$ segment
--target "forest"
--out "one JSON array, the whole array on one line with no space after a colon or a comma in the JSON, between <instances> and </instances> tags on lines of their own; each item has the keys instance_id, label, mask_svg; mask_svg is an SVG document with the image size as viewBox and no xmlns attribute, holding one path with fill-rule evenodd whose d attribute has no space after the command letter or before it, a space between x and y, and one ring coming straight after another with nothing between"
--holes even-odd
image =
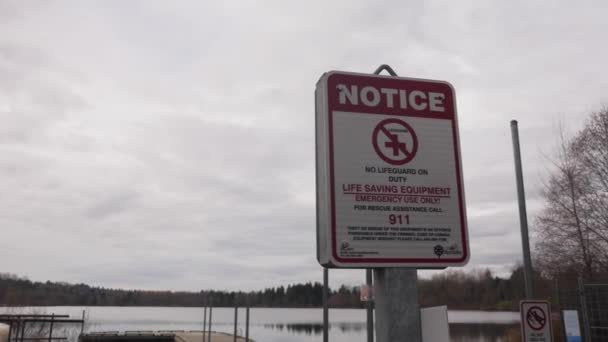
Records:
<instances>
[{"instance_id":1,"label":"forest","mask_svg":"<svg viewBox=\"0 0 608 342\"><path fill-rule=\"evenodd\" d=\"M84 284L70 284L62 282L36 282L10 274L0 274L0 304L11 306L170 306L198 307L208 305L216 307L248 306L257 307L321 307L323 284L310 282L269 288L260 291L238 292L207 290L196 292L128 290L88 286ZM520 300L523 296L523 270L518 266L508 278L495 277L489 270L467 272L451 270L437 274L429 279L419 279L419 299L422 306L447 305L451 309L516 310ZM360 301L359 288L344 285L336 289L330 289L329 306L336 308L362 308L365 304ZM541 285L552 283L538 275L539 288L545 288L544 298L552 297L552 287Z\"/></svg>"}]
</instances>

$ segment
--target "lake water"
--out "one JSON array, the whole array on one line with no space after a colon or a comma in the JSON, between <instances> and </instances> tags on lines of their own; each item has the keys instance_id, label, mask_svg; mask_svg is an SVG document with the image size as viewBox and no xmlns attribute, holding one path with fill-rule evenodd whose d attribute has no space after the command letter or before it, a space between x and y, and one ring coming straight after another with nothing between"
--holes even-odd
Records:
<instances>
[{"instance_id":1,"label":"lake water","mask_svg":"<svg viewBox=\"0 0 608 342\"><path fill-rule=\"evenodd\" d=\"M46 307L33 309L40 313L70 314L73 318L79 318L85 309L87 320L86 331L170 330L202 330L203 308L165 307ZM250 312L250 337L258 342L307 342L322 341L322 309L298 309L252 308ZM497 342L506 340L503 337L508 329L519 329L519 314L515 312L450 311L448 315L451 341ZM365 309L331 309L329 313L330 319L329 337L331 342L366 342ZM213 330L232 333L234 328L234 308L213 308ZM238 329L240 334L244 336L245 324L245 309L240 309L238 313ZM31 308L19 308L20 312L29 312Z\"/></svg>"}]
</instances>

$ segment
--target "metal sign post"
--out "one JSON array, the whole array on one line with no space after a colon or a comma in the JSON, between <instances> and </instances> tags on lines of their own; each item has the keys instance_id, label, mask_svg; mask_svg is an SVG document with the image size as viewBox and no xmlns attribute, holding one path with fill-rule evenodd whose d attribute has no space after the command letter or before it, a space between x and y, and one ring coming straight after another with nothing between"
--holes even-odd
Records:
<instances>
[{"instance_id":1,"label":"metal sign post","mask_svg":"<svg viewBox=\"0 0 608 342\"><path fill-rule=\"evenodd\" d=\"M207 342L211 342L212 330L212 316L213 302L214 301L210 300L208 324L209 329L208 331L207 338Z\"/></svg>"},{"instance_id":2,"label":"metal sign post","mask_svg":"<svg viewBox=\"0 0 608 342\"><path fill-rule=\"evenodd\" d=\"M367 298L366 304L367 328L367 342L372 342L374 341L373 337L374 329L373 306L373 296L370 298ZM368 293L368 297L373 290L372 289L373 284L372 281L372 269L366 269L366 285Z\"/></svg>"},{"instance_id":3,"label":"metal sign post","mask_svg":"<svg viewBox=\"0 0 608 342\"><path fill-rule=\"evenodd\" d=\"M202 342L206 342L205 338L206 334L205 329L206 329L207 317L207 306L204 306L203 324L202 333Z\"/></svg>"},{"instance_id":4,"label":"metal sign post","mask_svg":"<svg viewBox=\"0 0 608 342\"><path fill-rule=\"evenodd\" d=\"M376 338L378 342L395 342L402 341L421 342L421 336L420 313L418 302L417 283L417 270L405 268L378 268L374 270L376 325Z\"/></svg>"},{"instance_id":5,"label":"metal sign post","mask_svg":"<svg viewBox=\"0 0 608 342\"><path fill-rule=\"evenodd\" d=\"M328 332L329 328L328 305L329 289L328 272L328 268L324 267L323 270L323 297L322 295L323 301L323 342L329 342Z\"/></svg>"},{"instance_id":6,"label":"metal sign post","mask_svg":"<svg viewBox=\"0 0 608 342\"><path fill-rule=\"evenodd\" d=\"M518 124L516 120L511 120L511 131L512 135L514 156L517 188L519 208L520 225L521 231L524 268L524 277L526 298L530 300L535 298L534 289L534 283L532 266L530 252L527 215L526 208L525 192L524 188L520 146L518 128Z\"/></svg>"}]
</instances>

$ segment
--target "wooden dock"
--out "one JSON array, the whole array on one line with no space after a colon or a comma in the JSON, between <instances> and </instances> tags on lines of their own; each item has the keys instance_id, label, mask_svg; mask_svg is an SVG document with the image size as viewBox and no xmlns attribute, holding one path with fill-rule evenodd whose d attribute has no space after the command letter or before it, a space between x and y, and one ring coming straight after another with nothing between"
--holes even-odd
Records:
<instances>
[{"instance_id":1,"label":"wooden dock","mask_svg":"<svg viewBox=\"0 0 608 342\"><path fill-rule=\"evenodd\" d=\"M93 332L80 335L79 342L208 342L235 342L234 335L220 332L204 332L204 341L203 340L203 331L127 331L123 333L119 332ZM237 335L236 342L256 342L251 339L247 340L243 337Z\"/></svg>"},{"instance_id":2,"label":"wooden dock","mask_svg":"<svg viewBox=\"0 0 608 342\"><path fill-rule=\"evenodd\" d=\"M202 332L187 332L183 333L175 333L175 342L202 342ZM211 342L234 342L234 335L218 332L211 332ZM244 337L237 336L236 342L255 342L252 340L246 341ZM207 332L205 338L207 338Z\"/></svg>"}]
</instances>

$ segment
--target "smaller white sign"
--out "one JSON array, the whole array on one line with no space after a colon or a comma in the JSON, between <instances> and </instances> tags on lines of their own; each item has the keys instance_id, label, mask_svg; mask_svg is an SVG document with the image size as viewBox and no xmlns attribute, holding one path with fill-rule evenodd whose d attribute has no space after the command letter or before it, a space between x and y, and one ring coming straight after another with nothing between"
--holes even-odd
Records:
<instances>
[{"instance_id":1,"label":"smaller white sign","mask_svg":"<svg viewBox=\"0 0 608 342\"><path fill-rule=\"evenodd\" d=\"M565 329L567 340L567 342L581 342L582 340L579 322L578 310L563 310L563 317Z\"/></svg>"},{"instance_id":2,"label":"smaller white sign","mask_svg":"<svg viewBox=\"0 0 608 342\"><path fill-rule=\"evenodd\" d=\"M448 319L447 306L438 306L434 307L424 308L420 310L421 318L422 342L449 342L450 340Z\"/></svg>"},{"instance_id":3,"label":"smaller white sign","mask_svg":"<svg viewBox=\"0 0 608 342\"><path fill-rule=\"evenodd\" d=\"M550 305L548 301L532 300L520 301L521 326L523 342L553 342Z\"/></svg>"}]
</instances>

